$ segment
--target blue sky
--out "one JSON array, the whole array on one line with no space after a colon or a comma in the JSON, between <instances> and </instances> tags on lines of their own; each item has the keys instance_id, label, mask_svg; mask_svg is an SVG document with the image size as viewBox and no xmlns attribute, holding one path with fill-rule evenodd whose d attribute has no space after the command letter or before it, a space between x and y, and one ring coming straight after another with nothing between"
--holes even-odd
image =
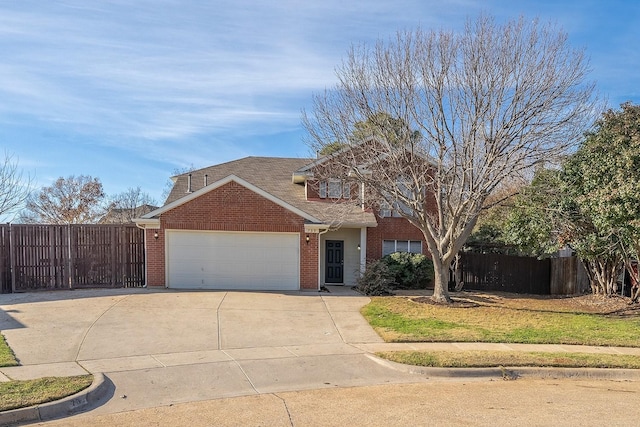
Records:
<instances>
[{"instance_id":1,"label":"blue sky","mask_svg":"<svg viewBox=\"0 0 640 427\"><path fill-rule=\"evenodd\" d=\"M585 49L592 65L591 77L612 108L627 100L640 104L640 2L617 0L524 1L472 0L340 0L252 0L111 0L0 0L0 149L16 156L23 171L35 177L36 187L49 185L60 176L87 174L99 178L110 196L138 186L158 200L173 169L191 166L198 168L250 155L299 157L309 155L301 123L301 109L309 107L312 95L336 84L334 71L351 44L388 38L403 29L460 29L466 19L484 11L503 21L521 15L559 24L568 33L571 45Z\"/></svg>"}]
</instances>

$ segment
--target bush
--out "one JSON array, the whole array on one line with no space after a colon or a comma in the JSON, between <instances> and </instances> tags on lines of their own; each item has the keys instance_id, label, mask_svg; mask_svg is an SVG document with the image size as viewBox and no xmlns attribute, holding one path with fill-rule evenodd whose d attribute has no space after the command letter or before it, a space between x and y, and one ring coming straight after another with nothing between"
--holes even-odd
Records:
<instances>
[{"instance_id":1,"label":"bush","mask_svg":"<svg viewBox=\"0 0 640 427\"><path fill-rule=\"evenodd\" d=\"M393 276L390 272L386 263L381 260L377 260L368 264L365 271L357 281L356 289L363 294L372 296L393 295L392 289L393 291L394 281Z\"/></svg>"},{"instance_id":2,"label":"bush","mask_svg":"<svg viewBox=\"0 0 640 427\"><path fill-rule=\"evenodd\" d=\"M431 259L421 254L416 254L405 252L395 252L382 258L382 261L386 264L395 284L398 289L423 289L434 280L434 272L433 263Z\"/></svg>"},{"instance_id":3,"label":"bush","mask_svg":"<svg viewBox=\"0 0 640 427\"><path fill-rule=\"evenodd\" d=\"M423 255L401 252L396 252L382 258L382 259L369 263L363 275L358 279L356 289L366 295L376 296L385 295L393 295L393 289L423 289L434 280L434 272L432 260Z\"/></svg>"}]
</instances>

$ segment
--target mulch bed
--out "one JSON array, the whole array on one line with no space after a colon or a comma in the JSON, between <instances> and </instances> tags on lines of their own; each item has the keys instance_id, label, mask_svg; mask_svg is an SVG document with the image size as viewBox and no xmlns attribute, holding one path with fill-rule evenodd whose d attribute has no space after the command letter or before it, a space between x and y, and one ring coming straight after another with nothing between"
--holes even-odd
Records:
<instances>
[{"instance_id":1,"label":"mulch bed","mask_svg":"<svg viewBox=\"0 0 640 427\"><path fill-rule=\"evenodd\" d=\"M630 298L617 296L608 297L601 295L561 296L548 296L521 294L512 294L500 292L493 293L472 291L464 291L451 294L453 302L447 307L458 308L473 308L481 306L490 306L517 309L599 314L618 316L640 316L640 304L631 302ZM415 296L410 299L418 303L442 305L434 301L428 296Z\"/></svg>"}]
</instances>

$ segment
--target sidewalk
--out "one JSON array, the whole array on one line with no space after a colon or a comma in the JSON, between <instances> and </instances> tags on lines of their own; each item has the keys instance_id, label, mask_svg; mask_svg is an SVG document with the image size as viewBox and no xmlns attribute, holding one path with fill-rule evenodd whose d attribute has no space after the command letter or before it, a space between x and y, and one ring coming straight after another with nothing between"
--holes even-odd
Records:
<instances>
[{"instance_id":1,"label":"sidewalk","mask_svg":"<svg viewBox=\"0 0 640 427\"><path fill-rule=\"evenodd\" d=\"M465 351L478 350L501 351L586 353L632 355L640 356L640 348L583 346L573 345L544 345L522 344L486 343L359 343L353 344L310 345L290 347L286 346L227 350L217 350L196 352L155 354L107 359L88 360L0 368L0 381L37 379L48 376L59 377L101 373L123 372L214 363L238 363L254 361L282 360L289 359L293 361L315 356L334 356L371 355L377 352L402 351Z\"/></svg>"}]
</instances>

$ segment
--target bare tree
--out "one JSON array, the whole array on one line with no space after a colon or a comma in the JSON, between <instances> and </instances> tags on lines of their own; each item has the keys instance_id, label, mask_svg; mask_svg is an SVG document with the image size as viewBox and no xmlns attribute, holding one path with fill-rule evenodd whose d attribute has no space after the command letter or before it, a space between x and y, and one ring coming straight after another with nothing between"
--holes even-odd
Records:
<instances>
[{"instance_id":1,"label":"bare tree","mask_svg":"<svg viewBox=\"0 0 640 427\"><path fill-rule=\"evenodd\" d=\"M62 224L79 224L96 223L105 213L107 209L103 204L105 196L102 185L98 178L94 178L90 176L80 175L80 176L59 177L52 186L44 187L38 192L31 194L27 200L25 209L21 217L22 222L35 223Z\"/></svg>"},{"instance_id":2,"label":"bare tree","mask_svg":"<svg viewBox=\"0 0 640 427\"><path fill-rule=\"evenodd\" d=\"M5 152L4 158L0 164L0 216L9 219L15 212L19 210L28 197L31 190L32 180L30 176L24 177L22 173L18 168L18 163L11 154Z\"/></svg>"},{"instance_id":3,"label":"bare tree","mask_svg":"<svg viewBox=\"0 0 640 427\"><path fill-rule=\"evenodd\" d=\"M135 218L137 218L157 208L155 200L148 194L142 191L140 187L130 188L124 192L118 194L112 197L109 206L109 212L99 221L103 223L130 223Z\"/></svg>"},{"instance_id":4,"label":"bare tree","mask_svg":"<svg viewBox=\"0 0 640 427\"><path fill-rule=\"evenodd\" d=\"M161 195L162 200L166 200L170 194L172 190L175 183L175 177L187 173L194 171L195 169L194 164L189 164L191 165L185 167L179 168L174 168L171 179L170 177L165 184L164 188Z\"/></svg>"},{"instance_id":5,"label":"bare tree","mask_svg":"<svg viewBox=\"0 0 640 427\"><path fill-rule=\"evenodd\" d=\"M569 48L566 34L552 26L521 18L499 26L492 17L482 15L476 20L469 20L462 32L421 30L402 32L387 42L379 41L374 47L354 46L337 71L339 82L335 88L314 96L312 113L303 113L303 122L310 136L310 145L316 152L338 140L353 148L332 155L350 174L367 188L369 196L393 208L422 231L433 259L436 277L433 299L438 302L450 302L447 284L450 266L472 231L481 211L489 206L486 198L505 181L522 175L543 162L552 162L576 143L598 115L599 109L592 83L586 81L587 63L583 53ZM368 143L353 142L351 138L358 124L382 116L392 117L407 125L404 132L394 131L391 142L384 131L373 133ZM388 126L383 120L378 127Z\"/></svg>"}]
</instances>

